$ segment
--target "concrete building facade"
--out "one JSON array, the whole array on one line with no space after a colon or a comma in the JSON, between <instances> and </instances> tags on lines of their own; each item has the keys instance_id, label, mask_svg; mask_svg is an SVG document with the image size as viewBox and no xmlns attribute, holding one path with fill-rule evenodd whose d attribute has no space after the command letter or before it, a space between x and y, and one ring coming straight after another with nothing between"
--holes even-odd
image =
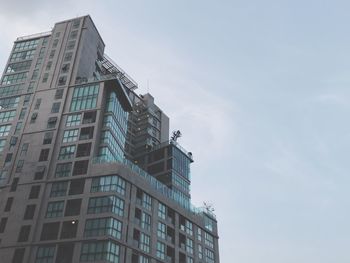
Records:
<instances>
[{"instance_id":1,"label":"concrete building facade","mask_svg":"<svg viewBox=\"0 0 350 263\"><path fill-rule=\"evenodd\" d=\"M151 94L136 95L137 83L104 53L105 45L89 15L56 23L52 31L18 38L15 42L0 83L0 263L31 263L116 262L149 263L154 262L219 263L217 222L214 214L208 209L200 209L191 206L189 187L190 182L189 165L193 161L192 154L187 152L175 141L169 140L169 118L154 102Z\"/></svg>"}]
</instances>

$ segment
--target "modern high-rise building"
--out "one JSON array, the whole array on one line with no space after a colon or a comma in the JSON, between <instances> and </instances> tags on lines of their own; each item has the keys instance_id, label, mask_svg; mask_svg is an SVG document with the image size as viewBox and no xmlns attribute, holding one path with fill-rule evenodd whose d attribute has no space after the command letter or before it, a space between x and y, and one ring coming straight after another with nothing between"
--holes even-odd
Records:
<instances>
[{"instance_id":1,"label":"modern high-rise building","mask_svg":"<svg viewBox=\"0 0 350 263\"><path fill-rule=\"evenodd\" d=\"M137 83L104 53L105 45L89 15L56 23L52 31L18 38L15 42L0 82L0 263L47 263L110 262L152 263L158 262L209 263L219 263L217 221L210 208L200 209L191 205L190 190L190 165L193 161L193 156L179 145L175 138L169 139L169 118L155 103L154 98L149 94L140 95L136 93Z\"/></svg>"}]
</instances>

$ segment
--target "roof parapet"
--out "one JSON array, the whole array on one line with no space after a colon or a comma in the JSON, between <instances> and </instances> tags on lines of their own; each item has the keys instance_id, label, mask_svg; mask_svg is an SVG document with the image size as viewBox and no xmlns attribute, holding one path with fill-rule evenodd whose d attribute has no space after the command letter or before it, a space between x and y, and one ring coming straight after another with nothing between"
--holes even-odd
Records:
<instances>
[{"instance_id":1,"label":"roof parapet","mask_svg":"<svg viewBox=\"0 0 350 263\"><path fill-rule=\"evenodd\" d=\"M47 32L38 33L30 35L19 37L16 39L16 42L26 40L32 39L39 38L47 36L49 36L53 33L51 31L47 31Z\"/></svg>"}]
</instances>

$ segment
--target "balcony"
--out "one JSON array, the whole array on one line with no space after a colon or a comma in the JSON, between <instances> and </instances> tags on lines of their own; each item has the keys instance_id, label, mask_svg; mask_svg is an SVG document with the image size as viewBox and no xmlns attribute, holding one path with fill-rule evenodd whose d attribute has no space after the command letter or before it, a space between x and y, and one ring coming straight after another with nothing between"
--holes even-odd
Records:
<instances>
[{"instance_id":1,"label":"balcony","mask_svg":"<svg viewBox=\"0 0 350 263\"><path fill-rule=\"evenodd\" d=\"M127 159L123 159L122 161L110 159L106 157L94 157L94 163L116 163L123 164L128 167L134 172L145 180L157 191L161 194L177 203L182 207L195 214L199 216L205 217L206 215L216 220L215 214L211 211L207 209L203 208L198 208L194 206L187 200L180 199L177 193L162 183L142 169L137 165Z\"/></svg>"}]
</instances>

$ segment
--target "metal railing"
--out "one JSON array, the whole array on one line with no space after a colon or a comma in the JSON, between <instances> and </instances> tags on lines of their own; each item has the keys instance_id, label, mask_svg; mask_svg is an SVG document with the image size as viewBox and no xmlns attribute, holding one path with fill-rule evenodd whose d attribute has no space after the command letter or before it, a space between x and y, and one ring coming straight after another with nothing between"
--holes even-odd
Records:
<instances>
[{"instance_id":1,"label":"metal railing","mask_svg":"<svg viewBox=\"0 0 350 263\"><path fill-rule=\"evenodd\" d=\"M118 65L108 56L105 54L104 53L104 58L102 62L101 63L102 65L108 72L117 74L120 80L125 86L131 90L137 89L139 87L138 86L137 82L133 79Z\"/></svg>"},{"instance_id":2,"label":"metal railing","mask_svg":"<svg viewBox=\"0 0 350 263\"><path fill-rule=\"evenodd\" d=\"M193 154L182 147L180 144L173 140L168 140L170 141L166 141L155 146L150 147L148 150L149 151L153 151L164 147L170 145L174 145L176 147L186 155L193 161Z\"/></svg>"}]
</instances>

